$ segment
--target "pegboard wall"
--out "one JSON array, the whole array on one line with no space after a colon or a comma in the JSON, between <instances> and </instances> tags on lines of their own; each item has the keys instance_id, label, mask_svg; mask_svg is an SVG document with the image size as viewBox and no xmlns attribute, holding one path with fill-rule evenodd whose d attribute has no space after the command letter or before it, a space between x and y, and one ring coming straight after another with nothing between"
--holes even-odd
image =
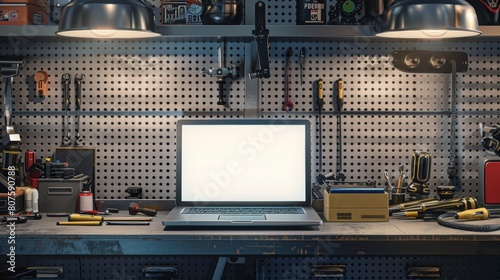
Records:
<instances>
[{"instance_id":1,"label":"pegboard wall","mask_svg":"<svg viewBox=\"0 0 500 280\"><path fill-rule=\"evenodd\" d=\"M499 123L500 47L497 40L436 42L381 41L365 37L336 41L316 39L312 42L272 40L272 25L295 25L295 1L268 1L268 27L271 31L270 60L271 78L259 80L260 90L255 96L259 117L282 118L306 118L313 124L313 179L320 173L335 172L337 167L339 132L337 125L338 114L333 108L335 82L341 78L345 84L345 103L342 115L342 171L348 181L375 181L380 185L384 185L383 173L385 169L395 178L399 164L404 164L408 173L411 153L418 150L429 151L433 157L430 185L432 195L436 195L436 186L448 184L447 170L450 154L450 100L451 74L408 74L393 68L390 53L397 50L422 50L461 51L468 54L468 71L457 75L458 100L457 135L458 166L461 182L458 191L467 196L478 194L477 163L485 154L480 144L479 123L489 125ZM36 151L38 159L51 156L63 140L63 98L61 78L66 72L73 77L84 75L80 119L80 133L83 137L84 146L96 149L95 197L103 199L121 199L129 195L124 191L131 186L142 186L146 199L175 199L175 124L179 118L243 118L248 107L247 76L245 72L245 42L226 41L226 65L237 69L239 77L227 80L225 87L228 106L217 105L218 86L215 77L201 74L201 70L217 66L219 42L196 41L191 38L184 42L178 40L115 41L31 40L14 44L8 40L0 43L0 53L8 55L19 55L25 57L25 66L13 83L13 124L22 139L22 149ZM285 91L285 51L290 46L293 52L289 69L289 91L294 107L289 113L282 110ZM36 96L33 76L39 69L48 73L48 94L43 98ZM319 78L325 82L325 108L319 121L314 98L315 84ZM71 83L71 99L70 126L73 138L76 118L73 83ZM298 52L303 46L307 51L301 84ZM318 136L321 122L322 139ZM323 156L319 167L319 154Z\"/></svg>"}]
</instances>

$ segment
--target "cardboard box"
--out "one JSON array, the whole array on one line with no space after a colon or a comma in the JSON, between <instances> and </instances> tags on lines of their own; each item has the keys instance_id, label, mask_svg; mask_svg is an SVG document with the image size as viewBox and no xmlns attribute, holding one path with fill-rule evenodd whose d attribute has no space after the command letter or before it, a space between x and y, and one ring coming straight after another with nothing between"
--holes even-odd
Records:
<instances>
[{"instance_id":1,"label":"cardboard box","mask_svg":"<svg viewBox=\"0 0 500 280\"><path fill-rule=\"evenodd\" d=\"M4 1L0 1L0 25L47 25L48 9L48 1L40 0L8 0Z\"/></svg>"},{"instance_id":2,"label":"cardboard box","mask_svg":"<svg viewBox=\"0 0 500 280\"><path fill-rule=\"evenodd\" d=\"M160 14L161 12L161 24L202 24L201 20L201 16L203 8L202 1L200 0L176 1L178 0L162 0Z\"/></svg>"},{"instance_id":3,"label":"cardboard box","mask_svg":"<svg viewBox=\"0 0 500 280\"><path fill-rule=\"evenodd\" d=\"M9 205L14 206L14 208L13 213L17 213L23 211L24 209L24 191L20 189L15 190L15 195L12 199L8 197L9 193L0 193L0 214L6 215L7 214L11 214L10 210L9 209Z\"/></svg>"},{"instance_id":4,"label":"cardboard box","mask_svg":"<svg viewBox=\"0 0 500 280\"><path fill-rule=\"evenodd\" d=\"M370 208L362 209L339 209L331 208L326 210L324 215L327 221L332 222L387 222L389 219L389 215L388 210L380 209L368 209Z\"/></svg>"},{"instance_id":5,"label":"cardboard box","mask_svg":"<svg viewBox=\"0 0 500 280\"><path fill-rule=\"evenodd\" d=\"M388 193L336 193L332 194L325 190L324 193L324 215L327 221L342 222L383 222L389 220L388 199Z\"/></svg>"}]
</instances>

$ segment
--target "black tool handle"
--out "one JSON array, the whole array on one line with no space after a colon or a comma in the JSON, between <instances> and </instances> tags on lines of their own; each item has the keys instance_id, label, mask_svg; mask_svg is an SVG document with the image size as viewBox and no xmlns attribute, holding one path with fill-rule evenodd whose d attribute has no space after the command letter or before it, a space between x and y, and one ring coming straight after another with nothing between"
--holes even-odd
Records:
<instances>
[{"instance_id":1,"label":"black tool handle","mask_svg":"<svg viewBox=\"0 0 500 280\"><path fill-rule=\"evenodd\" d=\"M156 216L157 212L155 209L139 207L140 206L136 206L135 209L136 212L139 212L144 214L148 216Z\"/></svg>"},{"instance_id":2,"label":"black tool handle","mask_svg":"<svg viewBox=\"0 0 500 280\"><path fill-rule=\"evenodd\" d=\"M217 84L218 82L218 100L217 104L220 105L225 105L226 103L224 99L224 84L226 83L224 79L218 79Z\"/></svg>"},{"instance_id":3,"label":"black tool handle","mask_svg":"<svg viewBox=\"0 0 500 280\"><path fill-rule=\"evenodd\" d=\"M255 5L255 27L256 27L255 31L255 35L268 35L270 30L266 29L266 24L265 3L262 1L257 1Z\"/></svg>"},{"instance_id":4,"label":"black tool handle","mask_svg":"<svg viewBox=\"0 0 500 280\"><path fill-rule=\"evenodd\" d=\"M324 81L321 79L320 78L317 82L317 94L316 98L318 110L321 113L323 109L324 103L325 105L324 98L324 90L323 85L324 87Z\"/></svg>"},{"instance_id":5,"label":"black tool handle","mask_svg":"<svg viewBox=\"0 0 500 280\"><path fill-rule=\"evenodd\" d=\"M411 168L411 178L414 183L425 184L430 179L431 167L431 161L432 157L430 153L421 151L417 151L412 155Z\"/></svg>"}]
</instances>

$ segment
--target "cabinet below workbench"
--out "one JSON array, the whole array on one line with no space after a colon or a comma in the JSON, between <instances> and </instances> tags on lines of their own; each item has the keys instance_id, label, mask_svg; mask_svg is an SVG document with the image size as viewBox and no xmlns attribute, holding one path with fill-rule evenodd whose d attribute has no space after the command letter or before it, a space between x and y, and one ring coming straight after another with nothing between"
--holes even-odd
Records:
<instances>
[{"instance_id":1,"label":"cabinet below workbench","mask_svg":"<svg viewBox=\"0 0 500 280\"><path fill-rule=\"evenodd\" d=\"M500 236L498 232L482 233L462 231L442 227L434 221L393 219L388 222L366 223L326 223L318 228L254 229L165 229L160 223L166 212L160 212L149 226L56 226L56 222L64 218L43 217L43 219L15 225L15 253L18 266L62 266L69 279L95 279L87 275L98 275L105 279L120 279L124 275L141 279L142 268L149 266L175 266L179 271L179 279L190 279L194 275L203 277L214 272L214 268L222 259L224 279L241 279L237 275L249 275L249 279L315 279L310 269L321 265L345 266L345 279L379 279L386 274L396 279L406 279L407 267L439 267L442 279L492 279L498 276L498 268L494 261L500 256ZM7 226L0 229L0 254L5 255L9 253L8 239L11 233Z\"/></svg>"}]
</instances>

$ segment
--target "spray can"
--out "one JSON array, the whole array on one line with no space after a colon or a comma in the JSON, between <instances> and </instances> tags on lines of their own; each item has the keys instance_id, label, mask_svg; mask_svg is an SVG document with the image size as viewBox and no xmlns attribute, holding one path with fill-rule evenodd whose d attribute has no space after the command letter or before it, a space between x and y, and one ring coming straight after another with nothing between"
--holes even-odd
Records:
<instances>
[{"instance_id":1,"label":"spray can","mask_svg":"<svg viewBox=\"0 0 500 280\"><path fill-rule=\"evenodd\" d=\"M26 213L30 213L33 212L33 190L30 188L29 188L24 191L24 203L25 211Z\"/></svg>"},{"instance_id":2,"label":"spray can","mask_svg":"<svg viewBox=\"0 0 500 280\"><path fill-rule=\"evenodd\" d=\"M93 195L91 191L86 190L79 193L79 210L80 212L91 211L93 210Z\"/></svg>"},{"instance_id":3,"label":"spray can","mask_svg":"<svg viewBox=\"0 0 500 280\"><path fill-rule=\"evenodd\" d=\"M38 213L39 211L39 204L38 202L39 198L39 194L37 189L36 188L32 188L32 212L34 213Z\"/></svg>"}]
</instances>

